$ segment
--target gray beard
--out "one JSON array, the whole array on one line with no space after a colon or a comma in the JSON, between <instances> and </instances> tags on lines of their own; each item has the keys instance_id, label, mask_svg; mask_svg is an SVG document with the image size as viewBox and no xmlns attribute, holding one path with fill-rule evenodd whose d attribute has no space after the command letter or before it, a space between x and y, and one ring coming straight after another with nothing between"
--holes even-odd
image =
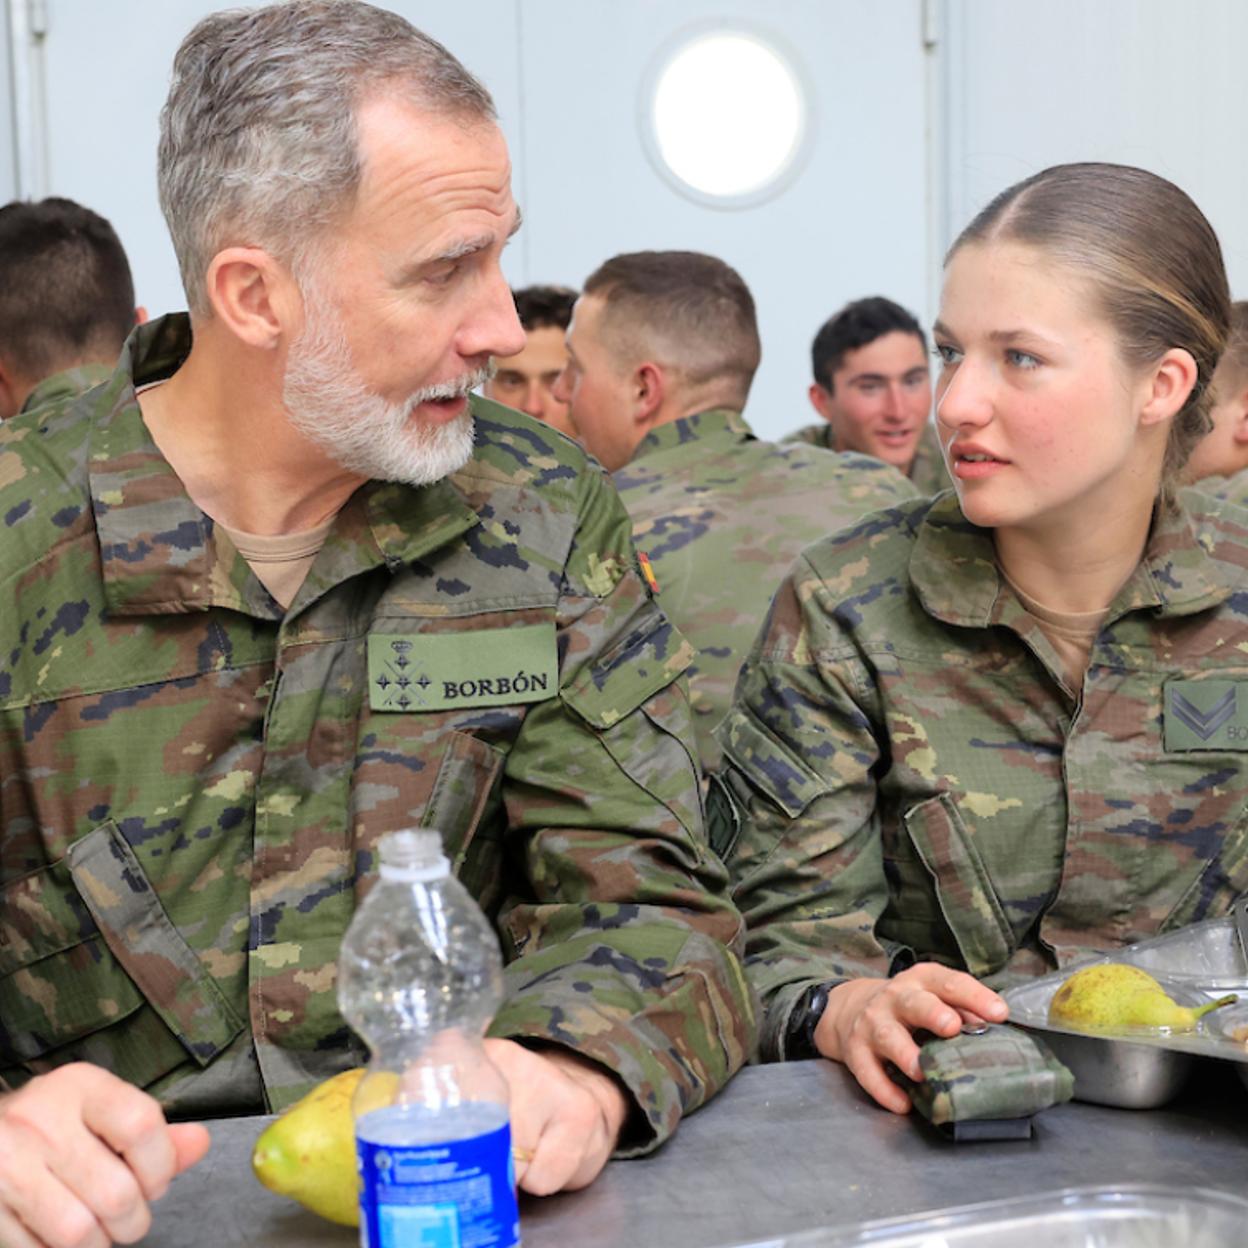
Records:
<instances>
[{"instance_id":1,"label":"gray beard","mask_svg":"<svg viewBox=\"0 0 1248 1248\"><path fill-rule=\"evenodd\" d=\"M400 482L415 486L433 484L463 467L471 457L474 444L474 421L467 411L445 424L427 425L411 418L417 406L430 400L459 397L484 384L493 375L492 365L459 378L419 390L400 403L391 403L367 389L354 369L345 335L337 316L320 310L309 317L302 334L291 344L283 386L283 402L292 425L345 469L368 479ZM305 307L326 304L305 287Z\"/></svg>"}]
</instances>

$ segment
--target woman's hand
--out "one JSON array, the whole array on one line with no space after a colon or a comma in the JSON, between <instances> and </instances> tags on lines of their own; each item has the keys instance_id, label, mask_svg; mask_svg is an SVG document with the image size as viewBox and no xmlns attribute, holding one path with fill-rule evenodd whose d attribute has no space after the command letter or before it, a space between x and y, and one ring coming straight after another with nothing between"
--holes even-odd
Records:
<instances>
[{"instance_id":1,"label":"woman's hand","mask_svg":"<svg viewBox=\"0 0 1248 1248\"><path fill-rule=\"evenodd\" d=\"M922 1029L944 1038L958 1033L965 1020L1003 1022L1009 1014L1005 1000L968 974L929 962L918 964L888 979L863 978L847 981L832 990L814 1037L819 1054L847 1065L866 1092L887 1109L903 1115L912 1107L909 1096L889 1078L883 1063L890 1062L916 1083L924 1078L919 1065L919 1049L911 1034Z\"/></svg>"}]
</instances>

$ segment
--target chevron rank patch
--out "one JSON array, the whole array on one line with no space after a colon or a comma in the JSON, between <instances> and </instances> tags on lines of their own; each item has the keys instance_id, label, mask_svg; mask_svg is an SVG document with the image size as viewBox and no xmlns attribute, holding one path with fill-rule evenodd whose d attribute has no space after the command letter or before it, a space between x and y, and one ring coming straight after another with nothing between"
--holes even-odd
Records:
<instances>
[{"instance_id":1,"label":"chevron rank patch","mask_svg":"<svg viewBox=\"0 0 1248 1248\"><path fill-rule=\"evenodd\" d=\"M1175 680L1166 683L1163 690L1164 742L1166 751L1229 750L1248 751L1248 681L1208 680Z\"/></svg>"}]
</instances>

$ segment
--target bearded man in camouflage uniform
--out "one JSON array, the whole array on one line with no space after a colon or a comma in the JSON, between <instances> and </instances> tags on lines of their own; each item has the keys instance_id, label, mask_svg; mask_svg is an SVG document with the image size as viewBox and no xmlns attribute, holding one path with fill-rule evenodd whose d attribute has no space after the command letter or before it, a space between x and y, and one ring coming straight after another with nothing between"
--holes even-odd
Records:
<instances>
[{"instance_id":1,"label":"bearded man in camouflage uniform","mask_svg":"<svg viewBox=\"0 0 1248 1248\"><path fill-rule=\"evenodd\" d=\"M773 444L756 438L742 412L761 353L752 295L737 271L709 254L670 251L624 254L607 261L588 279L568 330L569 363L556 387L586 445L611 470L634 527L634 539L652 568L662 607L695 649L690 681L698 748L708 771L718 766L721 752L712 732L729 708L740 664L760 627L775 588L803 547L875 510L915 497L916 491L899 472L868 456Z\"/></svg>"},{"instance_id":2,"label":"bearded man in camouflage uniform","mask_svg":"<svg viewBox=\"0 0 1248 1248\"><path fill-rule=\"evenodd\" d=\"M514 354L524 342L498 259L517 222L505 147L487 93L447 52L396 16L352 1L310 0L206 18L181 46L160 134L161 189L192 311L140 329L107 385L42 423L19 417L0 434L5 611L0 672L3 900L0 934L0 1077L16 1089L0 1103L0 1242L131 1242L145 1232L149 1201L207 1146L200 1126L167 1126L162 1115L277 1110L363 1056L334 1006L337 949L386 831L420 824L438 829L457 872L497 924L510 988L486 1045L509 1082L520 1186L538 1193L588 1184L611 1153L649 1150L728 1079L751 1047L752 1013L735 953L741 926L704 837L684 670L692 656L638 576L626 516L604 474L574 445L536 421L470 396L491 356Z\"/></svg>"}]
</instances>

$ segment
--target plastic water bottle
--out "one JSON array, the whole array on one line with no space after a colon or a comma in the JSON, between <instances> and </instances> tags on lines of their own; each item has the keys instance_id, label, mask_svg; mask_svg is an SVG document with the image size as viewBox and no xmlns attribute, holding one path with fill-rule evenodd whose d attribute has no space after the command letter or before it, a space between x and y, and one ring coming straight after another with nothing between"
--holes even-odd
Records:
<instances>
[{"instance_id":1,"label":"plastic water bottle","mask_svg":"<svg viewBox=\"0 0 1248 1248\"><path fill-rule=\"evenodd\" d=\"M360 1235L363 1248L512 1248L520 1242L505 1079L487 1058L481 1040L503 997L502 962L497 938L478 906L451 873L436 832L403 831L381 840L379 879L355 915L341 948L337 996L342 1014L369 1046L373 1057L353 1101L361 1191Z\"/></svg>"}]
</instances>

